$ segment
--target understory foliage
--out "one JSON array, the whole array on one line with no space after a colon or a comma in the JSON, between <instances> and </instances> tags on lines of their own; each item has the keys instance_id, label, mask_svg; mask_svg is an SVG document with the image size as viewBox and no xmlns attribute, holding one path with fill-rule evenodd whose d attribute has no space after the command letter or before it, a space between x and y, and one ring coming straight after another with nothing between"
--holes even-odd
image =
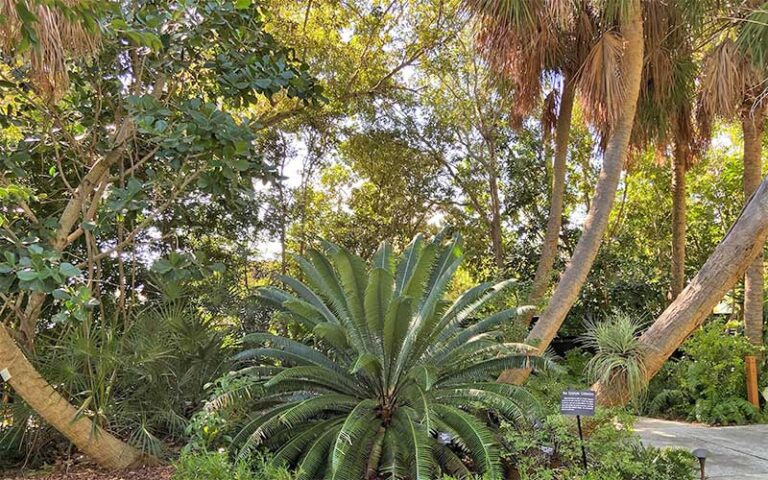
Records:
<instances>
[{"instance_id":1,"label":"understory foliage","mask_svg":"<svg viewBox=\"0 0 768 480\"><path fill-rule=\"evenodd\" d=\"M175 465L173 480L197 480L201 479L210 480L294 480L294 475L282 466L274 465L269 458L261 456L254 458L242 458L232 462L226 452L218 452L192 453L183 453Z\"/></svg>"},{"instance_id":2,"label":"understory foliage","mask_svg":"<svg viewBox=\"0 0 768 480\"><path fill-rule=\"evenodd\" d=\"M185 442L189 419L204 403L208 395L205 386L230 369L234 343L228 327L217 325L210 313L188 299L189 290L180 284L164 284L159 299L149 302L126 320L114 313L102 318L87 314L82 321L73 321L51 331L41 342L38 355L34 358L42 373L53 384L70 394L70 401L79 406L80 414L93 419L95 424L111 430L144 452L162 458L168 454L170 445ZM0 456L5 460L24 459L30 466L54 460L53 456L66 450L66 443L62 436L39 419L25 403L16 401L7 406L8 424L0 428Z\"/></svg>"},{"instance_id":3,"label":"understory foliage","mask_svg":"<svg viewBox=\"0 0 768 480\"><path fill-rule=\"evenodd\" d=\"M584 472L578 435L574 419L555 414L547 415L536 426L525 427L504 425L505 456L509 463L515 465L520 480L692 480L696 478L695 460L689 452L681 449L659 449L643 446L633 431L634 417L622 410L612 410L598 409L597 416L584 420L585 442L590 471Z\"/></svg>"},{"instance_id":4,"label":"understory foliage","mask_svg":"<svg viewBox=\"0 0 768 480\"><path fill-rule=\"evenodd\" d=\"M655 415L692 420L705 423L722 425L752 423L764 418L759 409L746 400L745 365L744 356L758 354L758 349L743 337L730 330L724 321L713 320L694 333L681 348L683 355L680 359L668 362L650 384L648 398L645 408L646 412Z\"/></svg>"},{"instance_id":5,"label":"understory foliage","mask_svg":"<svg viewBox=\"0 0 768 480\"><path fill-rule=\"evenodd\" d=\"M445 297L453 276L462 259L462 238L444 231L428 242L418 235L398 257L387 242L382 244L367 267L361 258L336 245L324 243L321 250L309 250L308 258L296 257L303 278L279 277L291 292L273 287L260 289L260 297L277 308L283 320L301 325L307 332L302 342L264 332L249 334L242 341L249 346L236 357L247 365L228 380L231 386L208 406L214 411L243 414L231 445L242 457L263 446L274 452L274 462L295 466L298 479L433 478L442 472L460 477L477 473L489 479L502 479L500 447L494 424L501 420L516 424L525 422L535 410L536 400L523 388L493 382L502 370L542 363L526 356L522 345L503 343L498 327L519 315L522 309L509 308L489 314L484 307L504 293L510 282L479 284L452 300Z\"/></svg>"}]
</instances>

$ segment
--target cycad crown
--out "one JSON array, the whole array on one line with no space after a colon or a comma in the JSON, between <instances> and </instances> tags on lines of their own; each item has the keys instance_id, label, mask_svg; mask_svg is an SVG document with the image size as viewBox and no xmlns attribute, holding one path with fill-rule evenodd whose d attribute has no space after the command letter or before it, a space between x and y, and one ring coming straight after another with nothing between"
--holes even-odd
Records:
<instances>
[{"instance_id":1,"label":"cycad crown","mask_svg":"<svg viewBox=\"0 0 768 480\"><path fill-rule=\"evenodd\" d=\"M335 245L323 243L323 251L310 250L307 258L296 257L307 284L290 277L279 278L293 293L269 286L260 290L260 297L312 332L310 345L266 333L249 334L244 341L256 347L239 353L239 360L256 363L241 371L258 383L253 415L234 441L246 452L261 444L275 451L275 460L296 466L299 479L436 478L442 471L461 478L477 473L492 479L501 478L498 444L487 418L491 410L496 417L518 422L527 416L535 402L524 389L492 381L501 370L531 365L520 344L503 344L497 327L520 314L522 309L511 308L480 318L481 311L511 283L482 283L449 302L444 294L462 258L462 238L441 233L429 242L418 235L396 260L388 243L381 244L368 269L362 259Z\"/></svg>"}]
</instances>

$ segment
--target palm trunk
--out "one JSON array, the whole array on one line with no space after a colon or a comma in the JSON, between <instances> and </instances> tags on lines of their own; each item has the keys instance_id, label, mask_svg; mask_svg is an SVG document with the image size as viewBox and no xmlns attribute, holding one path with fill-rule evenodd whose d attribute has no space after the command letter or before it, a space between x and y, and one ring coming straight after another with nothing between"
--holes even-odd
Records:
<instances>
[{"instance_id":1,"label":"palm trunk","mask_svg":"<svg viewBox=\"0 0 768 480\"><path fill-rule=\"evenodd\" d=\"M645 376L648 381L659 371L670 356L703 321L722 298L739 280L757 256L761 254L768 232L768 177L758 188L738 219L695 277L678 297L640 338L644 351ZM606 406L624 405L629 401L629 395L624 385L619 384L605 385L598 383L592 387L597 392L599 404Z\"/></svg>"},{"instance_id":2,"label":"palm trunk","mask_svg":"<svg viewBox=\"0 0 768 480\"><path fill-rule=\"evenodd\" d=\"M763 255L761 251L746 271L744 279L744 315L745 335L752 344L763 345L763 291L764 287L763 272ZM749 198L759 185L761 178L761 154L764 123L761 112L745 112L743 118L743 128L744 146L743 159L744 169L743 178L745 198Z\"/></svg>"},{"instance_id":3,"label":"palm trunk","mask_svg":"<svg viewBox=\"0 0 768 480\"><path fill-rule=\"evenodd\" d=\"M543 353L557 333L571 307L577 299L598 252L602 237L606 229L627 154L638 99L643 61L643 34L642 9L637 1L631 21L624 28L625 49L624 56L627 91L618 119L608 142L598 183L585 223L583 233L546 309L527 337L526 343L534 347L539 354ZM520 384L527 378L531 370L507 370L499 378L500 382Z\"/></svg>"},{"instance_id":4,"label":"palm trunk","mask_svg":"<svg viewBox=\"0 0 768 480\"><path fill-rule=\"evenodd\" d=\"M39 375L10 336L5 327L0 324L0 370L6 369L10 375L8 383L14 390L33 410L58 431L65 435L75 446L102 467L113 469L123 469L145 463L153 463L153 458L144 456L134 448L97 426L88 417L78 416L77 409Z\"/></svg>"},{"instance_id":5,"label":"palm trunk","mask_svg":"<svg viewBox=\"0 0 768 480\"><path fill-rule=\"evenodd\" d=\"M575 94L575 86L571 78L567 76L564 81L563 91L555 131L555 151L553 167L551 201L548 222L540 258L529 295L527 299L527 305L537 305L542 299L550 283L553 267L557 254L558 241L562 225L562 217L564 202L565 180L567 168L567 157L572 116ZM520 319L526 326L530 324L534 311L530 312Z\"/></svg>"},{"instance_id":6,"label":"palm trunk","mask_svg":"<svg viewBox=\"0 0 768 480\"><path fill-rule=\"evenodd\" d=\"M672 187L673 192L672 197L672 250L670 300L673 301L683 290L685 283L686 229L686 170L687 164L685 146L678 142L675 149L675 156L673 160L674 168Z\"/></svg>"}]
</instances>

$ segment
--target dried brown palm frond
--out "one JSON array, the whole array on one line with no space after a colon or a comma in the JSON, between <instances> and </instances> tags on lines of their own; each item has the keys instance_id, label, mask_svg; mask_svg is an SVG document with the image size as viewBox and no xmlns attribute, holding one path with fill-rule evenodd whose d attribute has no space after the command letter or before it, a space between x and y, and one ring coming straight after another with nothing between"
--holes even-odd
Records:
<instances>
[{"instance_id":1,"label":"dried brown palm frond","mask_svg":"<svg viewBox=\"0 0 768 480\"><path fill-rule=\"evenodd\" d=\"M576 72L587 59L598 36L598 31L597 19L590 13L589 9L585 8L579 11L579 15L574 25L572 36L572 52L568 59L568 66L571 72Z\"/></svg>"},{"instance_id":2,"label":"dried brown palm frond","mask_svg":"<svg viewBox=\"0 0 768 480\"><path fill-rule=\"evenodd\" d=\"M547 12L555 25L563 31L572 31L578 15L576 0L547 0L546 2Z\"/></svg>"},{"instance_id":3,"label":"dried brown palm frond","mask_svg":"<svg viewBox=\"0 0 768 480\"><path fill-rule=\"evenodd\" d=\"M468 9L476 16L481 16L506 25L519 28L532 24L535 20L541 16L541 12L544 6L543 0L464 0L463 3L464 8Z\"/></svg>"},{"instance_id":4,"label":"dried brown palm frond","mask_svg":"<svg viewBox=\"0 0 768 480\"><path fill-rule=\"evenodd\" d=\"M546 145L550 140L555 130L558 116L558 102L559 92L555 89L553 89L545 96L542 111L542 117L540 122L542 130L543 141Z\"/></svg>"},{"instance_id":5,"label":"dried brown palm frond","mask_svg":"<svg viewBox=\"0 0 768 480\"><path fill-rule=\"evenodd\" d=\"M734 41L728 38L716 46L704 57L703 62L700 94L701 108L705 110L712 116L732 118L738 115L753 76L752 69L747 58L738 50Z\"/></svg>"},{"instance_id":6,"label":"dried brown palm frond","mask_svg":"<svg viewBox=\"0 0 768 480\"><path fill-rule=\"evenodd\" d=\"M79 22L73 19L58 7L32 0L0 0L0 14L4 20L0 24L0 35L2 39L0 46L5 54L12 55L19 53L16 49L22 41L23 27L32 30L36 38L28 51L24 53L30 65L30 78L36 89L44 96L57 99L68 87L68 76L65 61L68 57L80 57L94 54L100 44L98 34L87 29ZM77 6L79 0L62 0L63 8L72 8ZM21 11L30 13L26 17L34 17L34 21L22 20Z\"/></svg>"},{"instance_id":7,"label":"dried brown palm frond","mask_svg":"<svg viewBox=\"0 0 768 480\"><path fill-rule=\"evenodd\" d=\"M690 50L689 39L685 34L686 30L681 23L679 8L669 2L658 0L646 0L643 11L644 19L644 36L646 59L643 74L643 85L651 85L652 87L648 93L653 96L652 101L660 106L671 95L674 81L674 72L673 57L678 57L685 54Z\"/></svg>"},{"instance_id":8,"label":"dried brown palm frond","mask_svg":"<svg viewBox=\"0 0 768 480\"><path fill-rule=\"evenodd\" d=\"M546 30L531 27L524 29L526 33L522 33L517 29L511 28L508 24L486 19L480 26L476 36L476 46L478 50L494 72L506 79L514 86L515 94L515 100L512 113L514 123L518 123L534 109L540 100L542 75L547 61L547 55L551 55L550 38Z\"/></svg>"},{"instance_id":9,"label":"dried brown palm frond","mask_svg":"<svg viewBox=\"0 0 768 480\"><path fill-rule=\"evenodd\" d=\"M581 92L581 100L587 120L594 125L604 125L609 127L615 123L620 107L626 96L626 82L623 72L624 40L618 32L609 31L602 34L593 47L577 75L579 88Z\"/></svg>"}]
</instances>

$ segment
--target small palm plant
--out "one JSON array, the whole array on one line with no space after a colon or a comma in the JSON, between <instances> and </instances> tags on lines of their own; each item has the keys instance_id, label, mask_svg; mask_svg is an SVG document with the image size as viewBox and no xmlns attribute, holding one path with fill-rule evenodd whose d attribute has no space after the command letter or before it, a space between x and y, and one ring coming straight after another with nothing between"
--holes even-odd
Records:
<instances>
[{"instance_id":1,"label":"small palm plant","mask_svg":"<svg viewBox=\"0 0 768 480\"><path fill-rule=\"evenodd\" d=\"M641 325L627 314L620 312L614 312L611 317L602 322L588 325L587 332L584 337L584 344L595 351L595 355L589 360L586 369L586 376L590 382L598 382L605 385L625 384L631 398L636 399L642 395L647 387L646 372L644 357L645 351L642 344L639 340Z\"/></svg>"},{"instance_id":2,"label":"small palm plant","mask_svg":"<svg viewBox=\"0 0 768 480\"><path fill-rule=\"evenodd\" d=\"M498 445L490 423L502 420L517 422L528 419L537 403L523 388L492 381L503 369L528 367L542 363L527 356L522 345L503 343L498 327L523 312L515 307L485 316L482 312L511 282L482 283L452 301L446 299L445 292L462 258L461 238L442 234L429 243L418 235L396 260L388 243L381 244L368 269L362 259L335 245L325 243L322 251L309 251L308 259L296 258L307 284L293 278L280 277L293 293L272 287L261 288L260 296L311 332L305 343L267 333L249 334L244 341L257 347L239 353L239 360L253 362L241 372L257 383L250 417L234 440L243 454L260 445L275 451L275 460L297 467L298 479L371 479L386 478L433 479L442 472L462 478L478 473L490 479L502 478Z\"/></svg>"}]
</instances>

